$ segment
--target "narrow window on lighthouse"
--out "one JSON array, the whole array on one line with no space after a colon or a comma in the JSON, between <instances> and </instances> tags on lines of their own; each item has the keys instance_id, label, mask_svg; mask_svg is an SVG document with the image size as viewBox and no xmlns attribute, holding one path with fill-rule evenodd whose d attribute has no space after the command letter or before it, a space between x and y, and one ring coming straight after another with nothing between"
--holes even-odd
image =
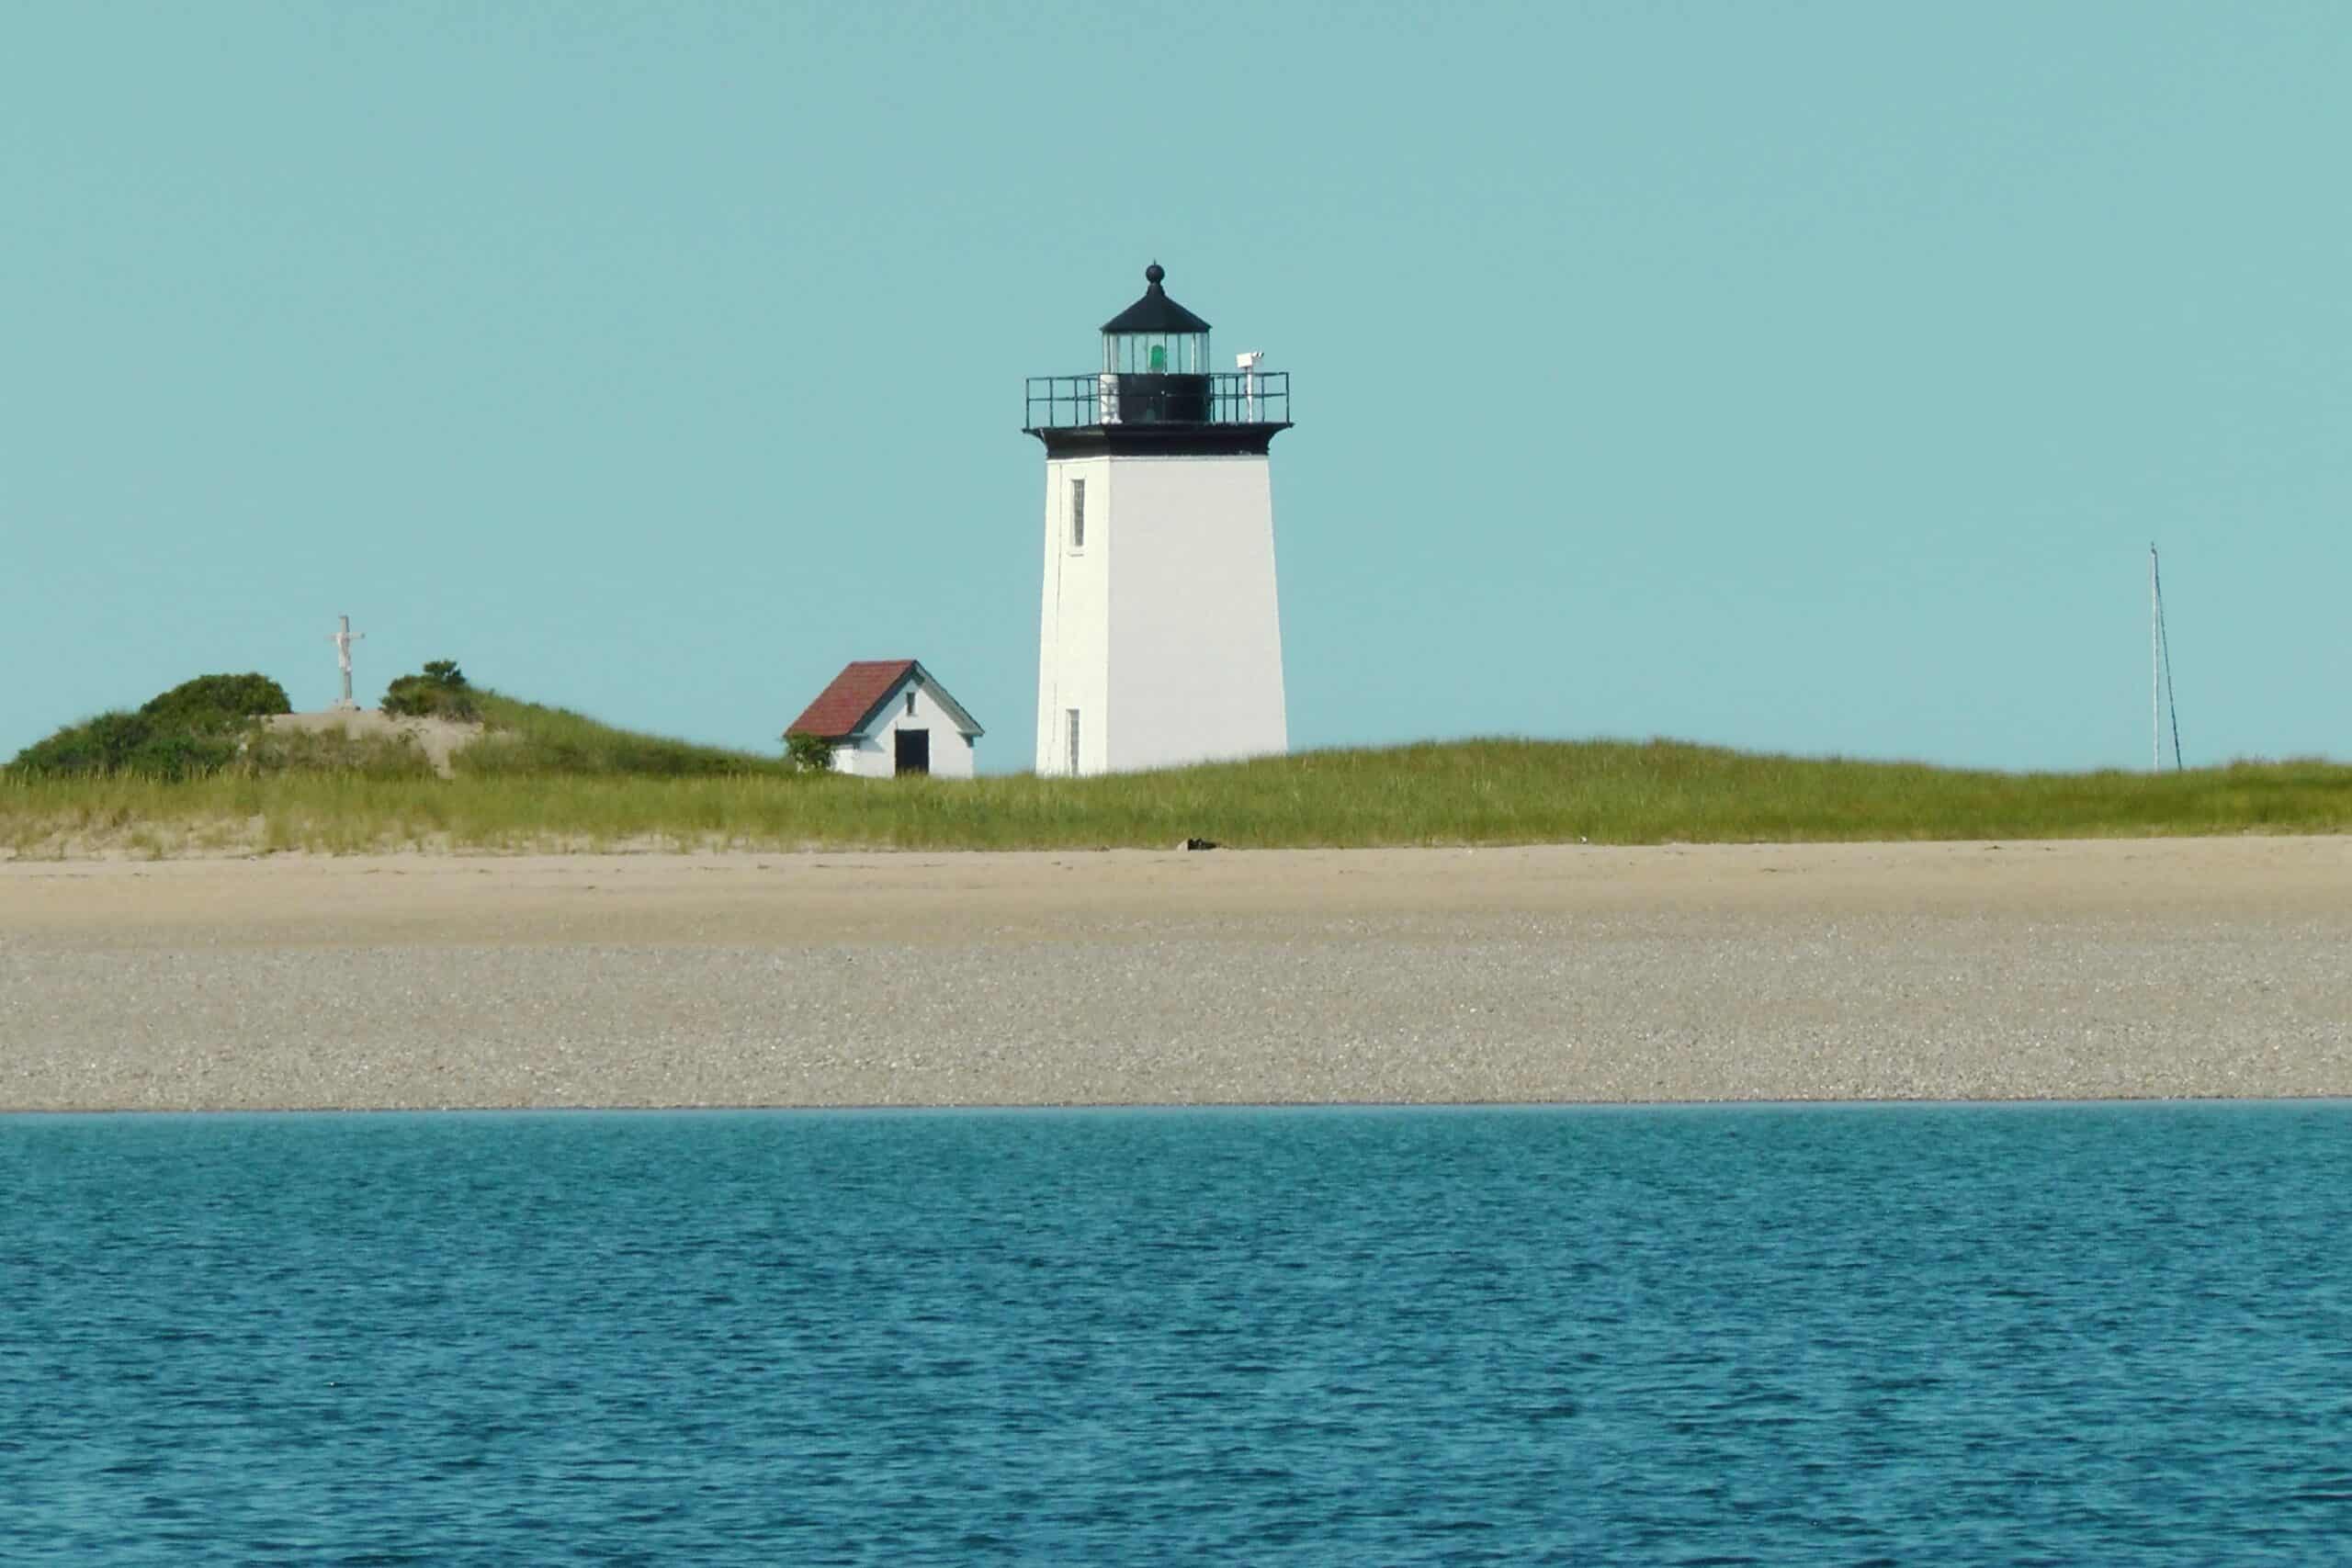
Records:
<instances>
[{"instance_id":1,"label":"narrow window on lighthouse","mask_svg":"<svg viewBox=\"0 0 2352 1568\"><path fill-rule=\"evenodd\" d=\"M1069 489L1069 547L1074 550L1082 549L1085 544L1085 482L1083 479L1071 479Z\"/></svg>"},{"instance_id":2,"label":"narrow window on lighthouse","mask_svg":"<svg viewBox=\"0 0 2352 1568\"><path fill-rule=\"evenodd\" d=\"M1067 771L1073 775L1078 774L1080 768L1080 713L1078 708L1066 710L1068 738L1068 753Z\"/></svg>"}]
</instances>

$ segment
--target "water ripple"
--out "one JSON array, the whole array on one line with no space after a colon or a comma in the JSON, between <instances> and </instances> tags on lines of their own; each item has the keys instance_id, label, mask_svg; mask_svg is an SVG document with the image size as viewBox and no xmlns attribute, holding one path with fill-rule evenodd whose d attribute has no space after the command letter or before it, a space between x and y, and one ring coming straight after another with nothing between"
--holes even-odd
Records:
<instances>
[{"instance_id":1,"label":"water ripple","mask_svg":"<svg viewBox=\"0 0 2352 1568\"><path fill-rule=\"evenodd\" d=\"M1910 1563L2325 1562L2352 1527L2352 1108L2321 1105L1737 1111L114 1118L0 1119L0 1560L41 1562L1434 1562Z\"/></svg>"}]
</instances>

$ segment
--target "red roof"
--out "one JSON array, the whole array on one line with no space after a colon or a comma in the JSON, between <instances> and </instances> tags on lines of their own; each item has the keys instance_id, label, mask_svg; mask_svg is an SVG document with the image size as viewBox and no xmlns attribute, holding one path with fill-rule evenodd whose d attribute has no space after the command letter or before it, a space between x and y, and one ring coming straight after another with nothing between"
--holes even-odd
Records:
<instances>
[{"instance_id":1,"label":"red roof","mask_svg":"<svg viewBox=\"0 0 2352 1568\"><path fill-rule=\"evenodd\" d=\"M892 689L917 665L914 660L853 660L786 729L786 733L804 732L826 740L839 740L855 732L862 722L889 695Z\"/></svg>"}]
</instances>

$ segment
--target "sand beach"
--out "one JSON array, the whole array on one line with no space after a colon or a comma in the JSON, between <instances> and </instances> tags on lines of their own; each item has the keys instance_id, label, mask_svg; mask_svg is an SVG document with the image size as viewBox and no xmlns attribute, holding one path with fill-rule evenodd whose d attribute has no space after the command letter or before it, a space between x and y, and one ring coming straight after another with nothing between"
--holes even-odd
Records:
<instances>
[{"instance_id":1,"label":"sand beach","mask_svg":"<svg viewBox=\"0 0 2352 1568\"><path fill-rule=\"evenodd\" d=\"M0 1110L1722 1100L2313 1096L2352 1094L2352 838L2243 838L2200 840L1295 852L315 857L0 863Z\"/></svg>"}]
</instances>

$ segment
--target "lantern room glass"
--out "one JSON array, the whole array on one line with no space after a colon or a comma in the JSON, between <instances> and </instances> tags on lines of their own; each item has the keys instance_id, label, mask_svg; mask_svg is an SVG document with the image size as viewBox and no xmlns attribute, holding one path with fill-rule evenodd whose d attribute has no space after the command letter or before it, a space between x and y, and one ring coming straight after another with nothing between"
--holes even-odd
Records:
<instances>
[{"instance_id":1,"label":"lantern room glass","mask_svg":"<svg viewBox=\"0 0 2352 1568\"><path fill-rule=\"evenodd\" d=\"M1193 375L1206 374L1210 365L1209 333L1103 333L1102 371L1108 375L1170 374Z\"/></svg>"}]
</instances>

